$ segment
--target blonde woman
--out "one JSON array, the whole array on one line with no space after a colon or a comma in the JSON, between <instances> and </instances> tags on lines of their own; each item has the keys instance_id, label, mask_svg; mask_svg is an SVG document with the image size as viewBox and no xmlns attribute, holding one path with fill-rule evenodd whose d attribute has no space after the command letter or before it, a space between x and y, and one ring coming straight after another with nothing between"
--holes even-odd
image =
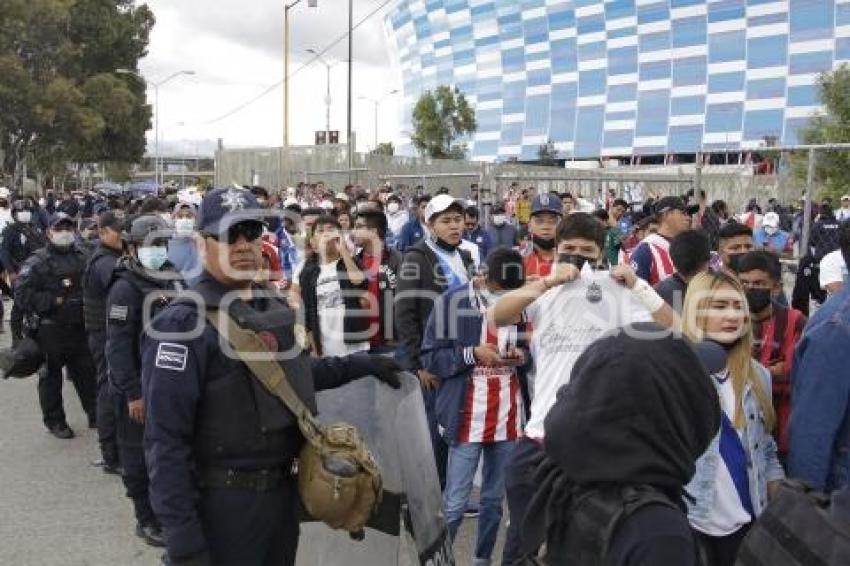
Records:
<instances>
[{"instance_id":1,"label":"blonde woman","mask_svg":"<svg viewBox=\"0 0 850 566\"><path fill-rule=\"evenodd\" d=\"M724 272L710 272L697 275L689 284L682 316L682 330L692 340L712 340L723 346L728 352L727 368L711 376L723 410L720 429L708 449L697 461L695 475L687 487L689 521L696 532L705 555L705 563L711 566L733 565L741 542L751 524L762 512L767 502L768 490L785 476L777 456L777 447L770 433L776 421L771 399L771 382L769 372L751 358L753 338L745 292L736 278Z\"/></svg>"}]
</instances>

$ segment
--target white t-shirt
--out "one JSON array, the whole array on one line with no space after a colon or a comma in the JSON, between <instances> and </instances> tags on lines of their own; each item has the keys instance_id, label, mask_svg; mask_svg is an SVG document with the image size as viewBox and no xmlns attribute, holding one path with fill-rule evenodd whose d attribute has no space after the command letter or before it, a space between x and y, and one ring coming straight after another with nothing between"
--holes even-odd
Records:
<instances>
[{"instance_id":1,"label":"white t-shirt","mask_svg":"<svg viewBox=\"0 0 850 566\"><path fill-rule=\"evenodd\" d=\"M323 356L346 356L352 353L369 350L369 341L352 344L346 344L344 340L344 330L345 308L343 297L339 282L339 274L337 268L337 261L320 265L320 271L317 281L316 288L319 324L322 352Z\"/></svg>"},{"instance_id":2,"label":"white t-shirt","mask_svg":"<svg viewBox=\"0 0 850 566\"><path fill-rule=\"evenodd\" d=\"M715 500L710 512L704 521L692 521L693 526L699 531L708 535L719 537L726 536L738 531L741 527L751 522L752 518L743 505L730 473L722 458L719 458L715 478ZM719 387L719 394L721 406L725 414L730 420L734 420L735 404L735 396L732 384L732 380L727 378ZM738 431L739 437L742 431Z\"/></svg>"},{"instance_id":3,"label":"white t-shirt","mask_svg":"<svg viewBox=\"0 0 850 566\"><path fill-rule=\"evenodd\" d=\"M848 269L843 257L841 250L836 250L824 256L821 260L819 266L819 284L822 289L826 289L827 285L833 283L841 283L845 281L848 276Z\"/></svg>"},{"instance_id":4,"label":"white t-shirt","mask_svg":"<svg viewBox=\"0 0 850 566\"><path fill-rule=\"evenodd\" d=\"M526 312L533 329L530 348L535 364L534 393L531 406L531 416L526 428L526 435L535 439L542 439L544 435L544 420L555 401L558 390L569 382L574 363L589 345L607 332L632 323L651 321L651 315L632 295L630 291L611 278L609 271L592 271L587 264L578 280L552 288L528 307Z\"/></svg>"}]
</instances>

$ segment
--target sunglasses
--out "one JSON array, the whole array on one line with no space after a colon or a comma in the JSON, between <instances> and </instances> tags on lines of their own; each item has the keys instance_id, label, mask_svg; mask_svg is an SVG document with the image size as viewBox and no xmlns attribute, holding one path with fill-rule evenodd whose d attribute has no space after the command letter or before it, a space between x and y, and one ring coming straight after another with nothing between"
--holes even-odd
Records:
<instances>
[{"instance_id":1,"label":"sunglasses","mask_svg":"<svg viewBox=\"0 0 850 566\"><path fill-rule=\"evenodd\" d=\"M253 242L260 238L264 231L264 226L261 222L251 221L236 223L229 227L226 234L226 240L229 245L234 245L242 236L248 243ZM213 239L217 241L221 241L223 234L206 233L205 236Z\"/></svg>"}]
</instances>

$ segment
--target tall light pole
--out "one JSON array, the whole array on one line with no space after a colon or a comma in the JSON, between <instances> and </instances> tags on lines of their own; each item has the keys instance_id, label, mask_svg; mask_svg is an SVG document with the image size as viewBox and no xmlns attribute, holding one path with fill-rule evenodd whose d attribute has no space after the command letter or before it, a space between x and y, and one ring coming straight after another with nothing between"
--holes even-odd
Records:
<instances>
[{"instance_id":1,"label":"tall light pole","mask_svg":"<svg viewBox=\"0 0 850 566\"><path fill-rule=\"evenodd\" d=\"M347 151L348 173L349 183L351 183L351 170L353 167L353 153L354 149L353 145L352 114L353 105L352 96L353 92L352 88L353 82L353 0L349 0L348 7L348 75L347 102Z\"/></svg>"},{"instance_id":2,"label":"tall light pole","mask_svg":"<svg viewBox=\"0 0 850 566\"><path fill-rule=\"evenodd\" d=\"M310 48L305 51L314 55L321 63L325 65L327 73L326 86L326 95L325 99L326 111L326 122L325 131L330 133L331 92L330 88L331 74L332 67L336 65L336 62L328 63L321 55L318 51L312 48Z\"/></svg>"},{"instance_id":3,"label":"tall light pole","mask_svg":"<svg viewBox=\"0 0 850 566\"><path fill-rule=\"evenodd\" d=\"M363 96L359 97L359 99L368 101L374 103L374 145L373 150L377 149L378 145L378 116L380 104L390 96L399 92L399 89L393 89L380 98L374 99Z\"/></svg>"},{"instance_id":4,"label":"tall light pole","mask_svg":"<svg viewBox=\"0 0 850 566\"><path fill-rule=\"evenodd\" d=\"M302 2L302 0L295 0L288 4L284 4L284 58L283 81L283 95L284 99L283 118L283 145L288 154L289 144L289 70L290 48L290 36L289 11ZM308 7L317 7L318 0L307 0Z\"/></svg>"},{"instance_id":5,"label":"tall light pole","mask_svg":"<svg viewBox=\"0 0 850 566\"><path fill-rule=\"evenodd\" d=\"M168 82L180 76L191 76L196 74L194 70L180 70L159 81L148 83L154 88L155 98L154 102L155 124L155 148L154 152L155 182L157 186L157 192L160 185L160 166L159 143L159 119L160 115L159 94L159 88ZM143 82L147 81L136 71L121 68L116 70L116 74L121 74L134 76Z\"/></svg>"}]
</instances>

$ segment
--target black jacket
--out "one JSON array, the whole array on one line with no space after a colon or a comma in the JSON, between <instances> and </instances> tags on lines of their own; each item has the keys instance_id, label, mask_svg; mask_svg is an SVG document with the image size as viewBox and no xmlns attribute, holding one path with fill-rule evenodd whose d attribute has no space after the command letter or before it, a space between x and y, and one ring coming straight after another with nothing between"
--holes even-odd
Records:
<instances>
[{"instance_id":1,"label":"black jacket","mask_svg":"<svg viewBox=\"0 0 850 566\"><path fill-rule=\"evenodd\" d=\"M85 323L87 332L101 334L105 332L106 326L106 301L114 270L122 252L111 248L100 243L88 262L83 278ZM101 343L101 348L105 344Z\"/></svg>"},{"instance_id":2,"label":"black jacket","mask_svg":"<svg viewBox=\"0 0 850 566\"><path fill-rule=\"evenodd\" d=\"M28 315L37 315L42 322L50 322L68 326L79 326L81 330L84 324L82 277L85 266L84 253L75 246L62 250L50 243L46 248L37 251L22 265L14 290L15 303Z\"/></svg>"},{"instance_id":3,"label":"black jacket","mask_svg":"<svg viewBox=\"0 0 850 566\"><path fill-rule=\"evenodd\" d=\"M365 291L367 284L365 280L359 285L354 285L349 278L344 262L341 258L337 263L337 271L339 275L339 284L342 292L346 315L344 321L344 340L346 344L364 342L369 328L369 320L357 294L351 292L358 290ZM317 254L312 254L307 258L299 278L299 283L305 311L305 325L308 332L313 336L317 355L322 356L321 331L319 320L317 290L317 283L321 269Z\"/></svg>"},{"instance_id":4,"label":"black jacket","mask_svg":"<svg viewBox=\"0 0 850 566\"><path fill-rule=\"evenodd\" d=\"M384 247L382 254L381 263L378 274L379 294L378 298L380 334L386 342L394 342L398 336L394 314L395 308L394 301L399 282L399 272L404 258L398 250ZM366 272L364 254L362 250L356 257L357 263L367 277L367 288L369 276Z\"/></svg>"},{"instance_id":5,"label":"black jacket","mask_svg":"<svg viewBox=\"0 0 850 566\"><path fill-rule=\"evenodd\" d=\"M399 276L398 297L395 304L395 316L400 347L397 351L396 356L402 368L415 371L424 367L420 357L421 345L425 329L435 301L448 287L447 280L436 255L424 239L411 247L404 256ZM459 249L465 267L469 270L473 265L472 259L468 252Z\"/></svg>"},{"instance_id":6,"label":"black jacket","mask_svg":"<svg viewBox=\"0 0 850 566\"><path fill-rule=\"evenodd\" d=\"M17 273L27 259L33 253L47 244L47 239L43 232L33 223L14 222L7 225L0 236L0 261L4 270L10 273Z\"/></svg>"}]
</instances>

